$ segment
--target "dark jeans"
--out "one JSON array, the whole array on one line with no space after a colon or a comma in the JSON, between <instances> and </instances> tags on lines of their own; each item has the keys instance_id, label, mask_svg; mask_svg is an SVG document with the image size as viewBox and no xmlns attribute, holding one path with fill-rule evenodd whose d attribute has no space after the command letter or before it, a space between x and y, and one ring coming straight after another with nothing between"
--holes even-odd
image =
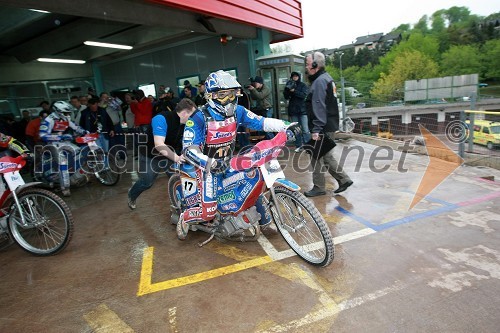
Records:
<instances>
[{"instance_id":1,"label":"dark jeans","mask_svg":"<svg viewBox=\"0 0 500 333\"><path fill-rule=\"evenodd\" d=\"M125 137L123 129L120 123L114 125L114 130L115 134L114 136L109 138L109 149L112 149L112 152L117 156L121 158L125 159L127 154L126 153L125 141ZM117 146L116 149L112 147Z\"/></svg>"},{"instance_id":2,"label":"dark jeans","mask_svg":"<svg viewBox=\"0 0 500 333\"><path fill-rule=\"evenodd\" d=\"M146 156L142 154L139 154L138 163L138 170L137 168L138 178L139 178L130 189L129 194L130 199L134 201L139 197L141 193L152 187L156 179L160 173L165 173L169 174L169 168L174 162L166 158L160 159L158 157L152 158Z\"/></svg>"},{"instance_id":3,"label":"dark jeans","mask_svg":"<svg viewBox=\"0 0 500 333\"><path fill-rule=\"evenodd\" d=\"M290 115L290 122L298 122L301 128L301 135L298 135L296 138L295 144L297 148L301 147L304 143L308 143L311 139L311 135L309 131L308 122L308 116L306 115Z\"/></svg>"}]
</instances>

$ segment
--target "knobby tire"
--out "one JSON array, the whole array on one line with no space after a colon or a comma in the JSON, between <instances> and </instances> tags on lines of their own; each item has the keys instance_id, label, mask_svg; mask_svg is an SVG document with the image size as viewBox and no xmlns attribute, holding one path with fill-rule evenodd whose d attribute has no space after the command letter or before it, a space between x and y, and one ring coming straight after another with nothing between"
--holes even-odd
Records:
<instances>
[{"instance_id":1,"label":"knobby tire","mask_svg":"<svg viewBox=\"0 0 500 333\"><path fill-rule=\"evenodd\" d=\"M9 229L12 236L22 249L37 256L47 256L56 254L63 250L69 243L73 235L74 221L71 211L67 205L60 197L53 193L44 189L38 188L28 188L17 195L24 214L27 224L23 227L21 217L18 206L12 201L8 219Z\"/></svg>"}]
</instances>

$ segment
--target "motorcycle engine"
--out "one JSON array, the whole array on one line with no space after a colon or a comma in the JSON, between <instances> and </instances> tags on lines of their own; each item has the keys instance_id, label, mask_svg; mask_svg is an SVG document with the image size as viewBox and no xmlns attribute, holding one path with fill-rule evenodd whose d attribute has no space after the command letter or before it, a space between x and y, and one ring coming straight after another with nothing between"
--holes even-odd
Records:
<instances>
[{"instance_id":1,"label":"motorcycle engine","mask_svg":"<svg viewBox=\"0 0 500 333\"><path fill-rule=\"evenodd\" d=\"M219 230L221 231L224 236L231 236L240 231L250 228L253 224L257 223L261 218L261 214L257 210L255 206L254 206L236 216L232 216L230 215L223 218L224 223L219 226Z\"/></svg>"}]
</instances>

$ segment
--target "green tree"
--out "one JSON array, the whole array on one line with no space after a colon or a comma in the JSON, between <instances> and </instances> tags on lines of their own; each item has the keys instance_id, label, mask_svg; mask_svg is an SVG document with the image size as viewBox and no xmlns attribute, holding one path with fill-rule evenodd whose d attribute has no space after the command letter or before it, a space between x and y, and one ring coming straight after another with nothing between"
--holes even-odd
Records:
<instances>
[{"instance_id":1,"label":"green tree","mask_svg":"<svg viewBox=\"0 0 500 333\"><path fill-rule=\"evenodd\" d=\"M414 25L413 30L414 31L419 32L425 35L426 34L429 32L428 23L428 17L429 16L425 15Z\"/></svg>"},{"instance_id":2,"label":"green tree","mask_svg":"<svg viewBox=\"0 0 500 333\"><path fill-rule=\"evenodd\" d=\"M451 25L467 21L469 18L470 14L470 10L466 7L460 7L454 6L444 11L447 18L448 18L449 24L450 25Z\"/></svg>"},{"instance_id":3,"label":"green tree","mask_svg":"<svg viewBox=\"0 0 500 333\"><path fill-rule=\"evenodd\" d=\"M380 78L374 85L370 92L372 97L380 101L388 101L394 99L402 99L404 95L404 82L407 80L412 80L436 77L438 76L439 70L438 64L429 56L420 51L412 50L407 50L397 55L392 64L388 73L381 73Z\"/></svg>"},{"instance_id":4,"label":"green tree","mask_svg":"<svg viewBox=\"0 0 500 333\"><path fill-rule=\"evenodd\" d=\"M351 66L354 66L356 62L355 60L354 47L351 48L336 52L334 56L333 65L337 67L338 68L340 68L340 55L343 54L342 57L342 65L343 69L347 68Z\"/></svg>"},{"instance_id":5,"label":"green tree","mask_svg":"<svg viewBox=\"0 0 500 333\"><path fill-rule=\"evenodd\" d=\"M426 36L420 33L412 33L406 41L402 41L397 45L392 48L385 56L379 59L381 67L381 72L388 73L390 68L396 57L405 52L414 50L418 51L434 60L436 62L440 60L439 44L436 37L430 35Z\"/></svg>"},{"instance_id":6,"label":"green tree","mask_svg":"<svg viewBox=\"0 0 500 333\"><path fill-rule=\"evenodd\" d=\"M486 69L484 75L485 78L500 78L500 42L499 38L494 40L490 40L486 42L482 48L482 61Z\"/></svg>"},{"instance_id":7,"label":"green tree","mask_svg":"<svg viewBox=\"0 0 500 333\"><path fill-rule=\"evenodd\" d=\"M477 73L481 76L483 69L479 48L473 45L460 45L458 46L453 46L442 55L441 70L442 75L447 76L469 74L473 74Z\"/></svg>"},{"instance_id":8,"label":"green tree","mask_svg":"<svg viewBox=\"0 0 500 333\"><path fill-rule=\"evenodd\" d=\"M435 12L432 16L432 22L431 26L432 28L431 30L432 34L439 34L445 31L446 29L446 24L444 16L444 10L440 10Z\"/></svg>"},{"instance_id":9,"label":"green tree","mask_svg":"<svg viewBox=\"0 0 500 333\"><path fill-rule=\"evenodd\" d=\"M411 27L410 24L401 24L396 28L391 31L394 33L399 33L403 34L408 32L411 31Z\"/></svg>"},{"instance_id":10,"label":"green tree","mask_svg":"<svg viewBox=\"0 0 500 333\"><path fill-rule=\"evenodd\" d=\"M355 65L362 67L367 65L370 64L378 63L378 60L379 48L374 49L362 48L356 54L354 58L355 60Z\"/></svg>"}]
</instances>

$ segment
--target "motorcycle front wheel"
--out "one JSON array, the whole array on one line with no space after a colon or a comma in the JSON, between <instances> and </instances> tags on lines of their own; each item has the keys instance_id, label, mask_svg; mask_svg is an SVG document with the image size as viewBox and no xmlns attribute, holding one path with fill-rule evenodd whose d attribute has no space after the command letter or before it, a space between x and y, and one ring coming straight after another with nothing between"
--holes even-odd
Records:
<instances>
[{"instance_id":1,"label":"motorcycle front wheel","mask_svg":"<svg viewBox=\"0 0 500 333\"><path fill-rule=\"evenodd\" d=\"M117 164L116 156L111 153L105 153L101 150L90 151L87 164L90 168L94 170L94 174L98 181L102 184L106 186L112 186L117 184L121 177L121 173Z\"/></svg>"},{"instance_id":2,"label":"motorcycle front wheel","mask_svg":"<svg viewBox=\"0 0 500 333\"><path fill-rule=\"evenodd\" d=\"M73 235L73 226L74 222L70 209L60 197L49 191L38 188L30 188L21 192L18 196L20 207L13 201L11 205L8 221L10 232L15 241L20 245L23 250L38 256L47 256L57 254L67 246ZM24 225L21 215L21 210L26 222Z\"/></svg>"},{"instance_id":3,"label":"motorcycle front wheel","mask_svg":"<svg viewBox=\"0 0 500 333\"><path fill-rule=\"evenodd\" d=\"M271 211L278 230L284 239L297 255L310 264L323 267L328 265L332 262L334 255L334 246L332 237L329 229L325 221L320 213L317 209L302 193L292 191L283 187L275 187L276 200L271 207ZM281 221L278 210L283 218Z\"/></svg>"}]
</instances>

